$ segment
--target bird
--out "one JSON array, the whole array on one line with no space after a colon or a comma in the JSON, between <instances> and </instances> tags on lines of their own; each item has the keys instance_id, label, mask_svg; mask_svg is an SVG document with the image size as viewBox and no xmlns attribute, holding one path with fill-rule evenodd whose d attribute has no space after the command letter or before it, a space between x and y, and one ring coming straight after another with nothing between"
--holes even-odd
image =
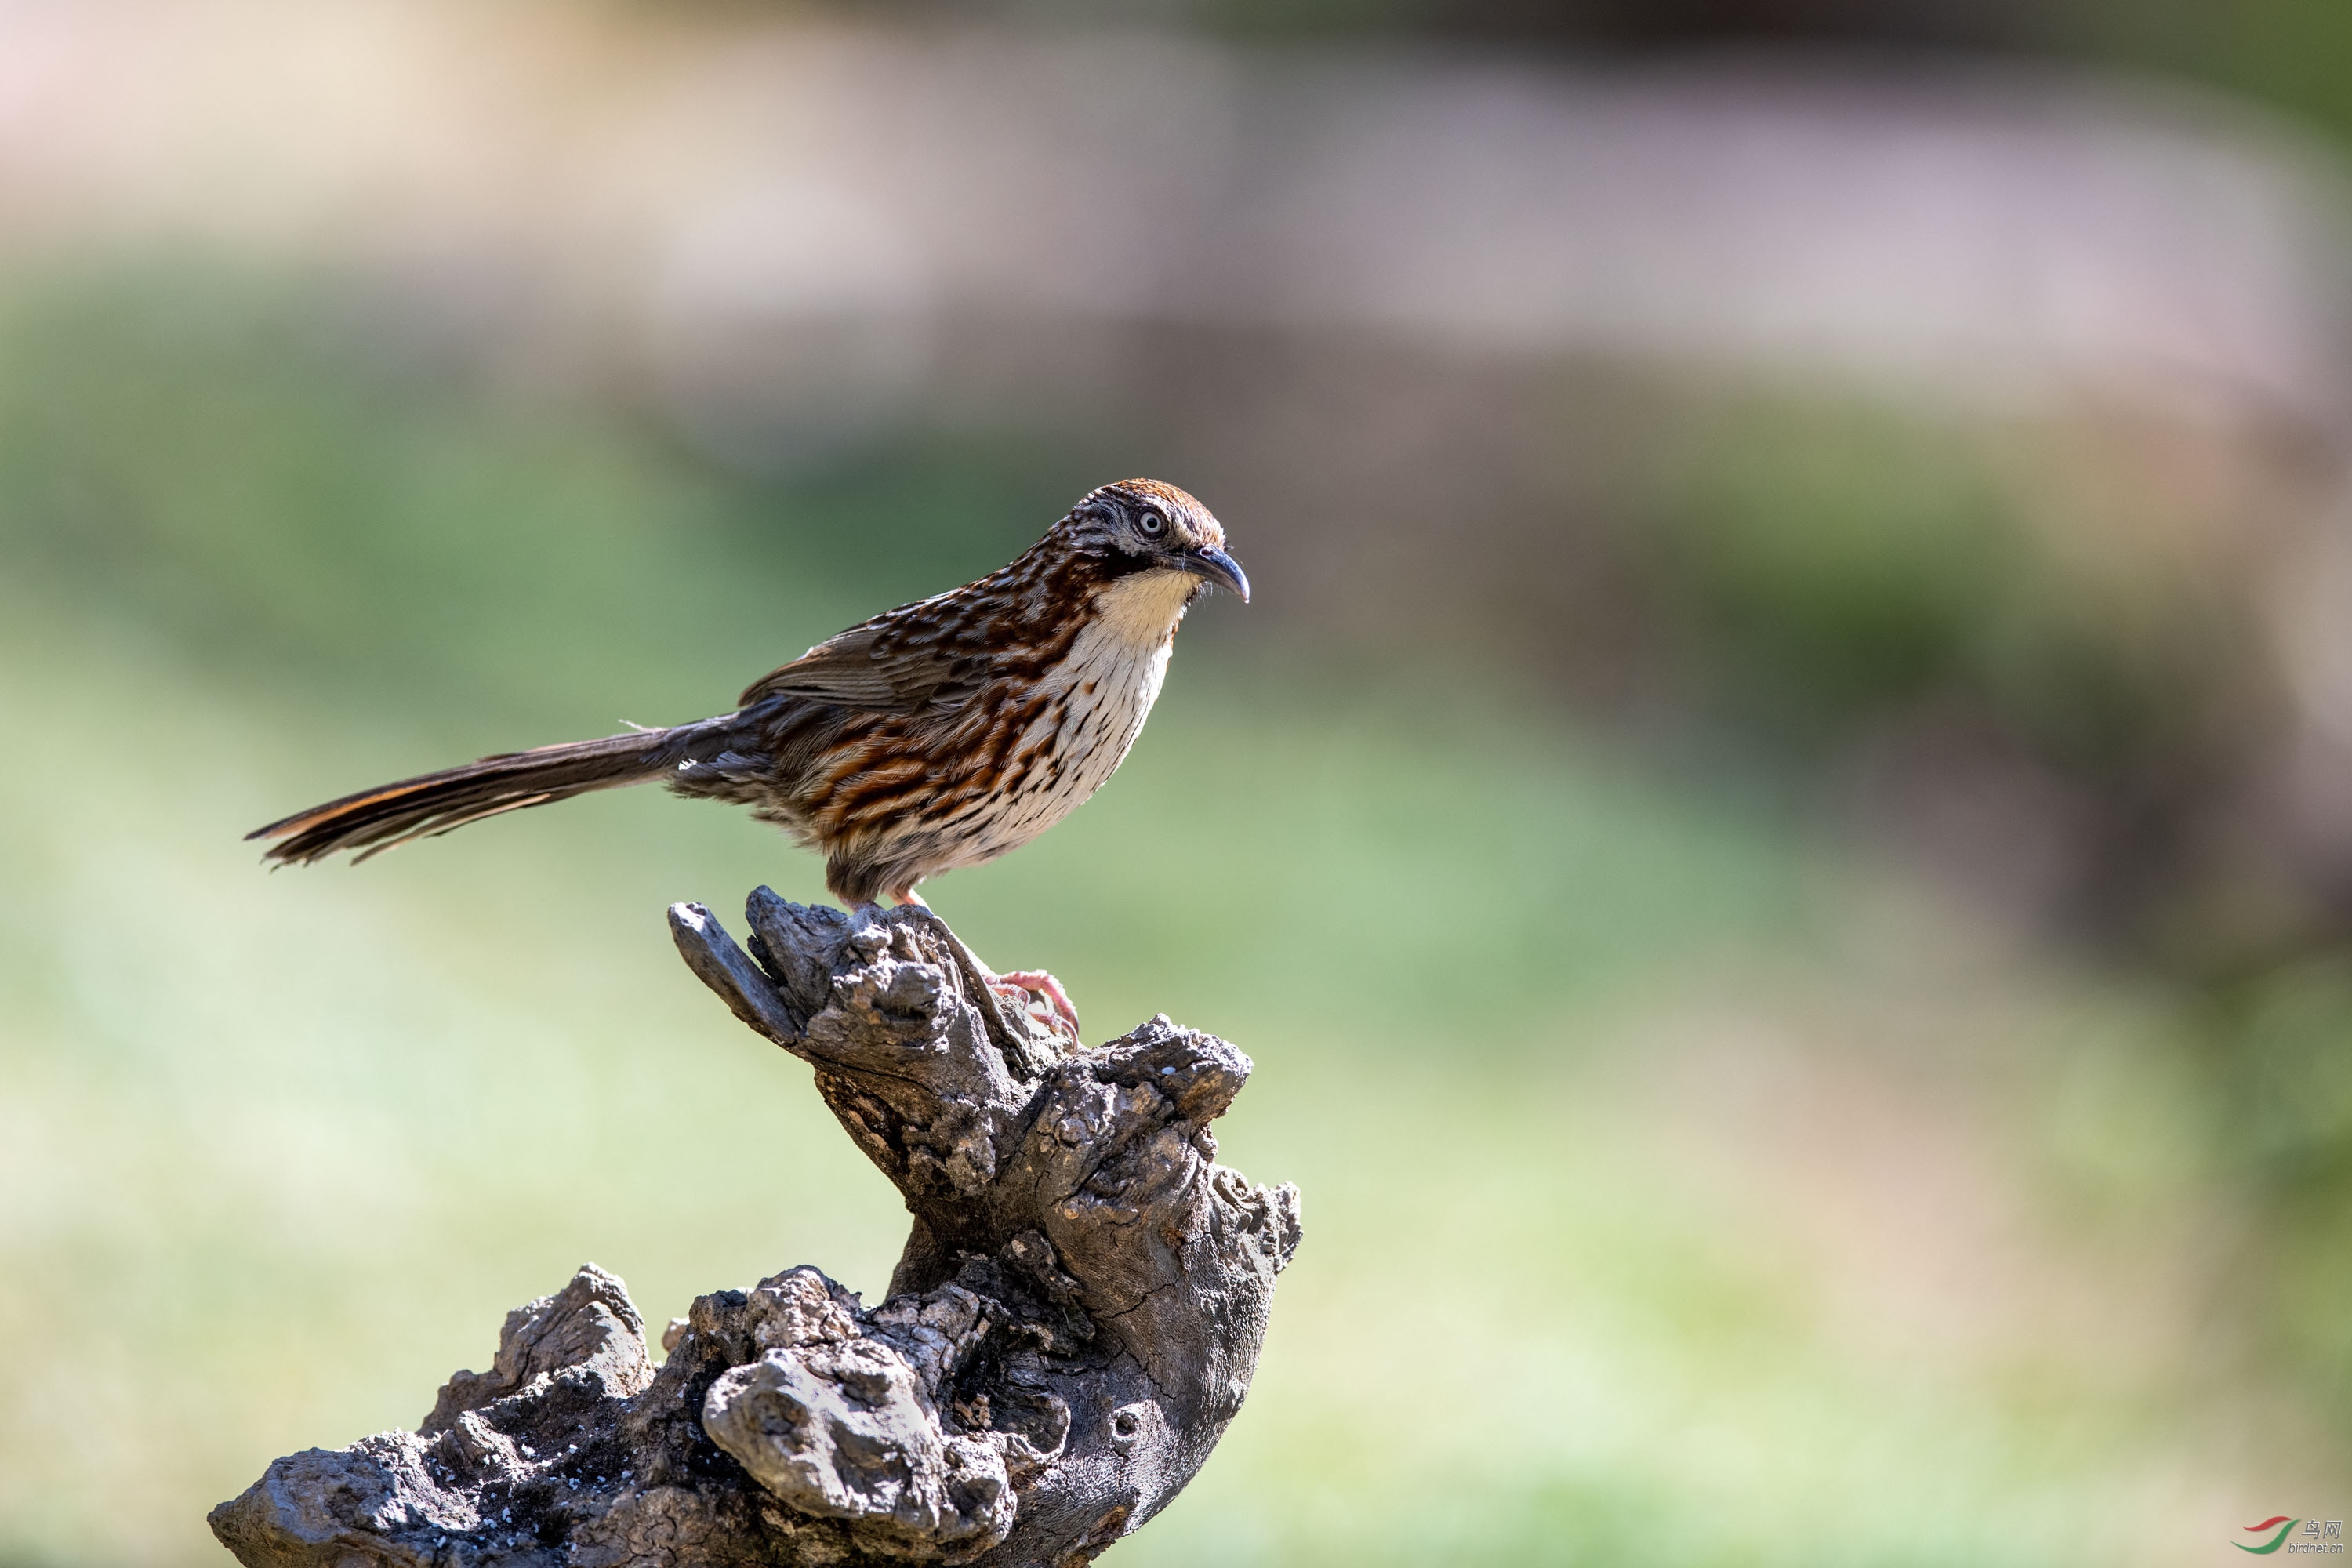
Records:
<instances>
[{"instance_id":1,"label":"bird","mask_svg":"<svg viewBox=\"0 0 2352 1568\"><path fill-rule=\"evenodd\" d=\"M1092 489L1018 558L972 583L887 611L818 644L748 687L732 710L696 721L499 754L340 797L255 829L270 866L314 863L342 851L360 862L390 848L509 812L605 789L660 781L675 795L738 804L825 858L826 889L856 910L923 902L917 886L947 871L989 862L1031 841L1093 795L1125 760L1161 689L1180 622L1202 595L1221 587L1248 602L1251 588L1217 519L1188 492L1163 481L1131 478ZM1075 1038L1079 1021L1066 987L1043 970L991 976L1000 992L1041 996Z\"/></svg>"}]
</instances>

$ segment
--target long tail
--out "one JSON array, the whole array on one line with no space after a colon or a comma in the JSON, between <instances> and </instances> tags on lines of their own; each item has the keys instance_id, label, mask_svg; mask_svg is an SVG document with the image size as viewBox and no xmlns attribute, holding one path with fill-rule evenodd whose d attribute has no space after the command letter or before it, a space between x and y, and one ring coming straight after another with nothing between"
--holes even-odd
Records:
<instances>
[{"instance_id":1,"label":"long tail","mask_svg":"<svg viewBox=\"0 0 2352 1568\"><path fill-rule=\"evenodd\" d=\"M342 850L356 850L355 862L422 837L437 835L499 814L562 800L583 793L646 782L670 774L705 732L719 729L718 721L663 730L642 731L499 755L341 797L257 829L247 838L275 839L264 858L276 864L309 864Z\"/></svg>"}]
</instances>

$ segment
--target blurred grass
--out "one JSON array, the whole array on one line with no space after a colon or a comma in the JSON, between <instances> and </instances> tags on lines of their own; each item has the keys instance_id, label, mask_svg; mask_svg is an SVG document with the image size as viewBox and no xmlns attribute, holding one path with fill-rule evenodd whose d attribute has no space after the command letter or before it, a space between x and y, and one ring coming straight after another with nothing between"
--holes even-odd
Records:
<instances>
[{"instance_id":1,"label":"blurred grass","mask_svg":"<svg viewBox=\"0 0 2352 1568\"><path fill-rule=\"evenodd\" d=\"M2055 442L2045 435L1850 398L1776 388L1730 398L1676 446L1654 507L1683 628L1721 685L1714 704L1776 734L1782 750L1834 745L1860 722L1921 700L1964 700L1999 717L2037 754L2068 770L2144 775L2179 763L2189 736L2212 731L2212 710L2239 692L2248 616L2213 547L2185 552L2142 507L2130 531L2096 514L2051 517Z\"/></svg>"},{"instance_id":2,"label":"blurred grass","mask_svg":"<svg viewBox=\"0 0 2352 1568\"><path fill-rule=\"evenodd\" d=\"M905 1220L782 1054L759 1048L676 963L659 921L673 898L732 907L754 883L819 897L818 867L737 815L635 791L508 819L369 864L265 877L239 833L313 798L476 752L719 710L747 678L880 605L971 576L1033 536L1087 480L1066 453L911 445L818 481L751 490L714 479L631 423L404 352L401 325L339 288L173 265L16 286L0 302L0 716L16 752L0 788L0 1563L120 1564L218 1561L200 1518L279 1453L415 1421L451 1369L487 1363L501 1315L591 1258L622 1273L650 1319L801 1260L877 1291ZM2201 1056L2210 1021L2162 990L2056 967L1692 780L1629 772L1473 668L1343 687L1220 658L1221 604L1191 625L1163 705L1114 788L1035 847L936 887L934 903L993 962L1052 966L1101 1036L1162 1008L1250 1049L1260 1071L1220 1135L1251 1177L1302 1184L1307 1229L1249 1407L1198 1484L1118 1562L1914 1563L2200 1561L2247 1506L2344 1472L2308 1359L2263 1359L2219 1289L2252 1222L2246 1144ZM2335 979L2253 1012L2292 1083L2325 1070ZM2265 1160L2334 1159L2328 1121L2257 1139ZM2329 1323L2337 1279L2315 1268L2294 1309Z\"/></svg>"}]
</instances>

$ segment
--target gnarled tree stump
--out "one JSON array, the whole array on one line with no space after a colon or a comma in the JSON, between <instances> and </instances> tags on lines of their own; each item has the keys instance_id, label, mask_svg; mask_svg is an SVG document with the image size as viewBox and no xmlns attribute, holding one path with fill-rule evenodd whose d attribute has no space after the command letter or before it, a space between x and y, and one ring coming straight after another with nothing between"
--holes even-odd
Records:
<instances>
[{"instance_id":1,"label":"gnarled tree stump","mask_svg":"<svg viewBox=\"0 0 2352 1568\"><path fill-rule=\"evenodd\" d=\"M610 1565L1079 1564L1152 1516L1196 1473L1242 1402L1255 1367L1275 1283L1299 1240L1296 1188L1261 1188L1218 1163L1208 1124L1232 1103L1252 1064L1230 1044L1156 1018L1102 1047L1075 1048L1042 1016L1002 1004L973 957L928 909L862 913L793 905L761 888L749 900L750 955L698 905L674 906L670 922L686 961L746 1024L814 1066L816 1085L854 1140L902 1191L915 1222L885 1303L874 1310L810 1267L698 1299L663 1337L667 1361L651 1365L639 1317L618 1279L589 1265L562 1291L509 1314L492 1371L453 1375L419 1429L278 1459L251 1489L210 1515L215 1533L250 1568L434 1563L472 1568L605 1568Z\"/></svg>"}]
</instances>

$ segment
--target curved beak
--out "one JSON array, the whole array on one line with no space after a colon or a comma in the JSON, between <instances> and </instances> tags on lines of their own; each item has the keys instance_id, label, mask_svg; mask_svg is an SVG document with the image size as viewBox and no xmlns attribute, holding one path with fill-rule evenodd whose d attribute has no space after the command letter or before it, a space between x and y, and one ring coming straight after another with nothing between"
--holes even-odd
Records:
<instances>
[{"instance_id":1,"label":"curved beak","mask_svg":"<svg viewBox=\"0 0 2352 1568\"><path fill-rule=\"evenodd\" d=\"M1186 570L1213 584L1225 587L1235 594L1246 604L1251 596L1247 577L1237 561L1222 550L1211 547L1184 552L1183 563Z\"/></svg>"}]
</instances>

